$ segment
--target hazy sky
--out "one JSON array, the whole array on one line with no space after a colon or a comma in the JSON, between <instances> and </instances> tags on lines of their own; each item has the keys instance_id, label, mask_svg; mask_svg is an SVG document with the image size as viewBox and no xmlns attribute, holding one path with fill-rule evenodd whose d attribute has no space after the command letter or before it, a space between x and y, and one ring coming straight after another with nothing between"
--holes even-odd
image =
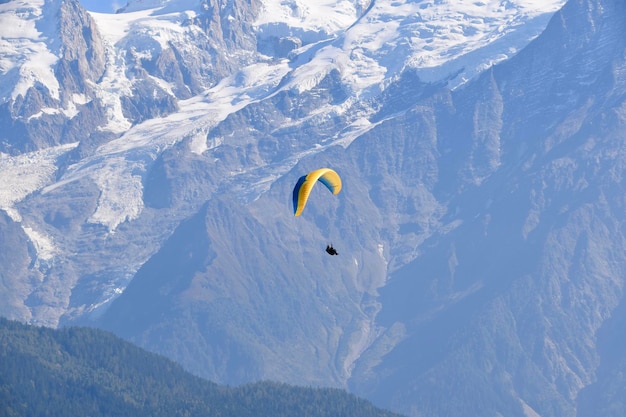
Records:
<instances>
[{"instance_id":1,"label":"hazy sky","mask_svg":"<svg viewBox=\"0 0 626 417\"><path fill-rule=\"evenodd\" d=\"M101 12L112 13L126 4L126 0L80 0L81 4L89 11Z\"/></svg>"}]
</instances>

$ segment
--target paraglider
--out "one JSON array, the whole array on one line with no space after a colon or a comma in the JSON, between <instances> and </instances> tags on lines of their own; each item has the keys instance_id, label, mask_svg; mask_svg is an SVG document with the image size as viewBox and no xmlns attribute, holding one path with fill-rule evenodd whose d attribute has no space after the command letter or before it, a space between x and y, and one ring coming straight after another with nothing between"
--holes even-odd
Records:
<instances>
[{"instance_id":1,"label":"paraglider","mask_svg":"<svg viewBox=\"0 0 626 417\"><path fill-rule=\"evenodd\" d=\"M294 216L298 217L302 214L310 194L313 187L318 181L325 185L330 190L333 195L337 194L341 191L342 185L341 179L335 171L329 168L323 168L313 171L304 176L300 177L293 190L293 200ZM326 246L326 252L331 256L339 254L331 244Z\"/></svg>"},{"instance_id":2,"label":"paraglider","mask_svg":"<svg viewBox=\"0 0 626 417\"><path fill-rule=\"evenodd\" d=\"M331 245L327 245L326 250L326 252L330 255L338 255L338 253L335 248Z\"/></svg>"}]
</instances>

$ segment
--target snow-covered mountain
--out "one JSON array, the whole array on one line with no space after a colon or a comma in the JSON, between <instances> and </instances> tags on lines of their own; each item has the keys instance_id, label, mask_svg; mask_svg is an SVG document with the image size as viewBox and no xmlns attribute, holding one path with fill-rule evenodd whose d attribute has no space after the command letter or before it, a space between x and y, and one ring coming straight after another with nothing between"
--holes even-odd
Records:
<instances>
[{"instance_id":1,"label":"snow-covered mountain","mask_svg":"<svg viewBox=\"0 0 626 417\"><path fill-rule=\"evenodd\" d=\"M606 326L620 327L624 263L622 157L624 125L626 12L623 0L584 0L560 1L232 1L187 0L131 1L115 15L87 13L73 0L12 1L0 3L0 177L1 315L53 326L75 323L103 326L145 347L166 354L200 375L231 384L260 379L347 387L381 405L412 415L471 415L546 416L612 414L624 400L601 387L620 387L624 356L612 348L616 338ZM299 176L320 166L332 166L344 179L344 190L335 198L316 188L302 218L292 217L291 191ZM329 258L322 250L332 240L341 256Z\"/></svg>"},{"instance_id":2,"label":"snow-covered mountain","mask_svg":"<svg viewBox=\"0 0 626 417\"><path fill-rule=\"evenodd\" d=\"M216 4L205 1L130 1L120 14L87 14L76 2L42 1L11 1L0 6L3 32L2 63L2 171L1 207L28 232L33 248L42 248L33 258L47 261L53 252L64 258L83 251L69 247L95 235L115 242L119 224L127 226L147 213L145 180L164 150L181 143L206 164L206 151L219 152L222 144L243 145L249 138L226 140L215 127L230 115L275 99L281 95L315 96L314 90L330 90L320 82L336 82L335 101L309 112L298 102L300 115L270 122L284 127L288 118L292 129L331 117L339 122L316 137L299 138L294 145L272 156L273 161L243 161L219 171L219 175L172 210L175 219L141 237L142 251L128 253L134 260L120 264L117 259L88 264L77 276L91 275L99 268L111 277L105 294L116 295L151 252L155 251L179 219L188 215L209 198L215 183L232 180L245 198L255 198L306 155L317 153L330 142L345 145L374 125L367 117L376 112L377 96L404 73L436 72L438 81L466 76L510 55L539 33L560 1L530 7L516 4L413 3L367 4L362 2L296 3L275 1ZM83 300L78 307L63 299L57 315L24 313L17 316L54 325L69 308L90 309L104 300ZM59 195L62 207L74 191L84 197L87 191L76 184L85 184L91 195L82 207L59 210L55 203ZM40 218L39 208L47 210L51 219L75 225L78 233L68 233ZM30 220L23 221L23 211L34 205L41 205ZM419 58L428 49L431 60ZM76 283L67 281L70 292Z\"/></svg>"}]
</instances>

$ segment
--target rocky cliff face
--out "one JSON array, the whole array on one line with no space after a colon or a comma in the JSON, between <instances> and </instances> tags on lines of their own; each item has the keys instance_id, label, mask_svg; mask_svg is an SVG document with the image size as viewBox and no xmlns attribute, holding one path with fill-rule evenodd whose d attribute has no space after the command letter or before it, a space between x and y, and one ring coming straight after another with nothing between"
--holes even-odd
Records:
<instances>
[{"instance_id":1,"label":"rocky cliff face","mask_svg":"<svg viewBox=\"0 0 626 417\"><path fill-rule=\"evenodd\" d=\"M3 295L2 309L0 313L4 317L22 318L29 315L28 309L23 300L27 299L34 286L33 283L42 280L42 275L28 270L31 259L29 252L29 242L28 237L22 228L8 216L4 212L0 212L0 243L3 248L12 248L11 252L5 249L0 256L0 289Z\"/></svg>"},{"instance_id":2,"label":"rocky cliff face","mask_svg":"<svg viewBox=\"0 0 626 417\"><path fill-rule=\"evenodd\" d=\"M621 317L620 301L623 297L624 207L622 180L624 123L624 10L619 2L570 2L552 21L543 35L515 58L481 77L479 81L453 94L440 105L428 105L440 153L438 182L431 188L436 199L448 208L436 233L418 247L419 257L392 274L388 285L381 289L382 310L376 322L390 332L362 358L351 381L357 393L378 396L380 402L399 408L411 402L414 406L403 410L418 415L576 415L579 394L588 408L592 391L615 384L615 373L596 372L603 358L621 363L611 348L598 349L596 334L605 334L601 329ZM600 396L606 415L619 415L620 400L610 412L607 401L616 401L615 395L605 392ZM405 336L390 352L387 346L400 329Z\"/></svg>"},{"instance_id":3,"label":"rocky cliff face","mask_svg":"<svg viewBox=\"0 0 626 417\"><path fill-rule=\"evenodd\" d=\"M93 86L103 74L105 66L105 50L98 30L91 16L75 1L26 4L20 12L37 16L23 30L41 34L41 40L28 41L35 53L29 54L18 49L9 54L23 66L14 68L3 76L5 84L3 91L13 91L0 105L0 152L15 154L78 141L104 123L104 115L100 105L92 101L95 97ZM46 72L45 79L50 81L47 85L37 81L38 71ZM50 40L50 51L43 52L45 38ZM4 30L9 32L13 23L7 20ZM55 16L53 22L44 18ZM51 67L42 69L48 62Z\"/></svg>"},{"instance_id":4,"label":"rocky cliff face","mask_svg":"<svg viewBox=\"0 0 626 417\"><path fill-rule=\"evenodd\" d=\"M178 109L177 99L186 99L203 91L224 77L251 62L256 55L256 40L250 25L260 6L258 2L220 2L198 1L191 10L163 9L159 15L134 23L125 36L103 37L91 15L81 7L78 1L40 1L22 7L10 6L5 12L8 27L14 21L30 15L23 33L14 35L16 40L23 36L29 41L8 53L16 66L3 76L6 83L0 110L3 130L0 139L0 152L15 155L65 143L81 143L80 151L73 160L82 158L132 125L169 114ZM41 52L38 58L28 58L28 47ZM123 30L124 21L113 22ZM179 26L172 32L170 22ZM113 134L102 135L102 130ZM7 33L10 40L14 33Z\"/></svg>"}]
</instances>

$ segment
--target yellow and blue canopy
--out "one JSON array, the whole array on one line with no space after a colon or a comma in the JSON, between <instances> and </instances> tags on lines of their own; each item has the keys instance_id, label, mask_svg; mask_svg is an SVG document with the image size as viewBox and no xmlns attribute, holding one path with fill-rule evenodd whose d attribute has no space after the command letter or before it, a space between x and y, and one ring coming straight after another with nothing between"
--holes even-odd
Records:
<instances>
[{"instance_id":1,"label":"yellow and blue canopy","mask_svg":"<svg viewBox=\"0 0 626 417\"><path fill-rule=\"evenodd\" d=\"M329 168L322 168L313 171L304 176L300 177L293 190L293 200L294 214L297 218L302 213L312 189L316 182L319 181L325 185L334 195L338 194L341 190L342 184L340 177L335 171Z\"/></svg>"}]
</instances>

